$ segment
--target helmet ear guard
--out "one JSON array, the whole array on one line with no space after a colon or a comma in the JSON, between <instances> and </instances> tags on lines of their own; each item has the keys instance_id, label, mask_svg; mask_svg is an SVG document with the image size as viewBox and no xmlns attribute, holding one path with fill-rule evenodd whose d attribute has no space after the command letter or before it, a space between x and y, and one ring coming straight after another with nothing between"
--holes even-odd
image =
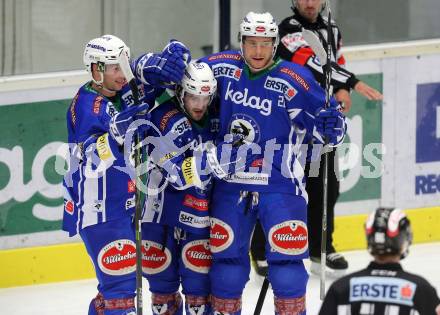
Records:
<instances>
[{"instance_id":1,"label":"helmet ear guard","mask_svg":"<svg viewBox=\"0 0 440 315\"><path fill-rule=\"evenodd\" d=\"M373 255L400 255L402 259L407 256L412 240L412 232L409 219L407 217L404 212L397 208L379 208L369 215L365 225L365 230L369 252Z\"/></svg>"}]
</instances>

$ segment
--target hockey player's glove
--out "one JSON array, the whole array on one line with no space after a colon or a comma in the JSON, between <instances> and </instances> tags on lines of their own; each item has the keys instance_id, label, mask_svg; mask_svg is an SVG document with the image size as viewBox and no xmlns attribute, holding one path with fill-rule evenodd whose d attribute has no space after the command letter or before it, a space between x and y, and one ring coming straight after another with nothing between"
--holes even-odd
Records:
<instances>
[{"instance_id":1,"label":"hockey player's glove","mask_svg":"<svg viewBox=\"0 0 440 315\"><path fill-rule=\"evenodd\" d=\"M174 39L172 39L165 47L162 52L162 56L167 59L171 56L176 56L177 58L181 58L187 65L191 60L191 57L189 49L181 42Z\"/></svg>"},{"instance_id":2,"label":"hockey player's glove","mask_svg":"<svg viewBox=\"0 0 440 315\"><path fill-rule=\"evenodd\" d=\"M347 127L345 120L345 117L340 111L335 108L328 108L326 109L320 109L316 116L315 120L316 128L319 134L324 138L328 138L328 143L332 146L336 146L343 142Z\"/></svg>"},{"instance_id":3,"label":"hockey player's glove","mask_svg":"<svg viewBox=\"0 0 440 315\"><path fill-rule=\"evenodd\" d=\"M149 116L148 111L149 105L145 103L138 106L132 106L128 107L111 118L109 122L109 133L112 138L120 145L124 144L125 137L127 133L131 132L135 132L137 130L144 132L149 128L149 124L143 124L136 126L136 124L131 124L138 119L142 119L149 120Z\"/></svg>"},{"instance_id":4,"label":"hockey player's glove","mask_svg":"<svg viewBox=\"0 0 440 315\"><path fill-rule=\"evenodd\" d=\"M160 55L163 59L167 60L166 65L166 71L163 75L167 78L162 82L165 82L165 85L170 85L174 83L179 83L183 77L186 68L191 59L190 51L188 49L184 44L176 40L171 40L165 47Z\"/></svg>"}]
</instances>

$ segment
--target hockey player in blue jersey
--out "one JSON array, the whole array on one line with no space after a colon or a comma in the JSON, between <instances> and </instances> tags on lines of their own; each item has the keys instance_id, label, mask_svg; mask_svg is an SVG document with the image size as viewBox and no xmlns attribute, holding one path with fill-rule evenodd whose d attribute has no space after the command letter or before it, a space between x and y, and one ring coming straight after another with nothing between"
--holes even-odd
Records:
<instances>
[{"instance_id":1,"label":"hockey player in blue jersey","mask_svg":"<svg viewBox=\"0 0 440 315\"><path fill-rule=\"evenodd\" d=\"M269 13L260 14L249 12L240 25L240 51L225 51L205 57L200 60L210 65L218 82L220 130L217 139L222 140L225 135L235 134L243 138L242 144L254 144L241 161L247 162L242 169L234 172L230 170L224 179L215 179L211 203L210 245L213 258L210 274L212 295L211 302L214 314L241 314L241 296L245 285L249 278L250 266L248 253L250 239L257 217L261 222L266 238L266 252L268 263L268 278L275 294L275 314L306 314L305 296L308 276L301 259L308 258L307 197L303 181L303 165L300 161L305 159L300 150L304 137L309 134L322 143L325 136L331 145L337 145L342 141L346 130L345 119L338 109L336 101L331 99L330 108L324 110L325 92L314 79L310 71L301 66L274 58L279 39L277 25Z\"/></svg>"},{"instance_id":2,"label":"hockey player in blue jersey","mask_svg":"<svg viewBox=\"0 0 440 315\"><path fill-rule=\"evenodd\" d=\"M153 165L148 175L148 194L145 206L144 221L142 225L143 245L143 271L149 283L149 287L152 294L152 314L183 314L182 298L179 292L180 284L185 298L185 314L210 315L209 299L210 289L208 272L211 264L211 254L209 248L209 214L208 210L210 185L208 180L205 185L195 183L188 166L196 148L214 140L218 126L214 105L210 105L215 95L217 82L209 66L204 63L190 63L181 82L176 89L175 96L159 106L150 113L153 126L148 133L154 136L161 148L150 148L150 159ZM172 165L173 170L180 170L176 173L178 180L172 179L167 165ZM163 148L168 141L175 145L174 149ZM153 149L164 154L154 154Z\"/></svg>"},{"instance_id":3,"label":"hockey player in blue jersey","mask_svg":"<svg viewBox=\"0 0 440 315\"><path fill-rule=\"evenodd\" d=\"M121 58L130 58L130 51L123 41L113 35L106 35L89 41L84 52L84 64L93 79L79 89L68 110L67 115L68 138L70 150L69 169L64 178L65 200L63 227L72 236L79 233L93 262L98 282L98 296L90 303L89 314L122 315L135 314L134 300L136 283L134 270L136 266L135 239L132 217L134 210L136 189L134 179L128 171L134 167L125 163L131 159L123 154L125 136L131 123L138 118L148 118L145 114L149 106L163 89L159 87L163 82L179 82L186 67L185 57L189 56L189 52L184 45L178 42L172 42L159 54L144 54L131 65L139 77L139 92L142 104L134 106L133 96L119 65ZM125 146L131 147L131 142Z\"/></svg>"}]
</instances>

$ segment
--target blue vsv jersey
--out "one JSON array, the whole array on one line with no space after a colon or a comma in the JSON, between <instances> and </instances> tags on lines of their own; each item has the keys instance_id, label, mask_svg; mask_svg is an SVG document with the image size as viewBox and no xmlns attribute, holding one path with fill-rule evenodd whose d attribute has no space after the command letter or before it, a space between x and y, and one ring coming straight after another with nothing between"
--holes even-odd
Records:
<instances>
[{"instance_id":1,"label":"blue vsv jersey","mask_svg":"<svg viewBox=\"0 0 440 315\"><path fill-rule=\"evenodd\" d=\"M127 84L114 98L109 99L91 88L90 82L80 88L73 100L67 112L67 124L70 155L69 164L69 170L64 177L64 203L63 230L68 231L71 237L84 228L88 226L132 215L135 207L135 194L136 188L123 153L123 149L108 135L110 119L116 114L134 103L133 96ZM161 90L147 90L147 86L140 84L139 89L141 101L154 103L154 99Z\"/></svg>"},{"instance_id":2,"label":"blue vsv jersey","mask_svg":"<svg viewBox=\"0 0 440 315\"><path fill-rule=\"evenodd\" d=\"M224 179L215 181L215 190L226 191L236 191L241 190L265 192L277 191L303 196L307 201L307 196L303 183L303 166L298 160L302 143L306 135L313 137L322 143L323 141L315 126L315 117L317 113L325 104L325 92L318 84L309 70L296 64L278 59L270 68L255 74L251 73L240 53L236 51L225 51L202 58L201 61L209 64L218 82L220 129L217 140L222 142L224 135L237 133L242 135L246 141L257 143L260 149L247 154L251 154L250 162L245 168L233 173ZM331 106L337 106L336 100L332 99Z\"/></svg>"},{"instance_id":3,"label":"blue vsv jersey","mask_svg":"<svg viewBox=\"0 0 440 315\"><path fill-rule=\"evenodd\" d=\"M155 143L161 146L168 140L175 146L174 150L163 149L162 154L150 154L153 166L148 174L148 195L145 205L143 222L154 222L173 227L178 227L189 232L199 234L206 234L209 228L209 209L210 180L206 181L205 185L200 186L195 184L195 176L191 172L191 165L190 160L193 155L193 150L203 143L213 142L218 131L218 120L216 116L214 104L210 105L208 114L199 122L192 121L181 109L176 98L173 98L152 111L151 118L154 128L150 128L149 133L158 139ZM150 153L156 148L150 147ZM156 155L157 161L153 160Z\"/></svg>"}]
</instances>

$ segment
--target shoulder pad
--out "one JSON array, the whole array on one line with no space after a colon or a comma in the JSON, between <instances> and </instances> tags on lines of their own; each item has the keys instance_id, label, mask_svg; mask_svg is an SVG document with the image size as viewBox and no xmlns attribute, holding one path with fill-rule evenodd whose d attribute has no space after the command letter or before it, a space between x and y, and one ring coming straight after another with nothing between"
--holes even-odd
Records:
<instances>
[{"instance_id":1,"label":"shoulder pad","mask_svg":"<svg viewBox=\"0 0 440 315\"><path fill-rule=\"evenodd\" d=\"M76 113L76 106L78 99L79 93L78 91L71 103L69 107L69 115L71 122L72 126L75 127L76 125L77 114Z\"/></svg>"},{"instance_id":2,"label":"shoulder pad","mask_svg":"<svg viewBox=\"0 0 440 315\"><path fill-rule=\"evenodd\" d=\"M299 65L294 64L289 62L282 62L279 68L280 76L281 77L285 78L291 82L293 81L296 86L300 86L301 87L305 90L307 91L311 88L308 82L309 77L308 73L308 69Z\"/></svg>"},{"instance_id":3,"label":"shoulder pad","mask_svg":"<svg viewBox=\"0 0 440 315\"><path fill-rule=\"evenodd\" d=\"M213 61L232 60L238 61L242 60L242 58L241 54L237 51L230 50L232 51L225 51L218 53L212 55L207 57L207 60L212 62Z\"/></svg>"},{"instance_id":4,"label":"shoulder pad","mask_svg":"<svg viewBox=\"0 0 440 315\"><path fill-rule=\"evenodd\" d=\"M171 118L176 117L173 119L175 119L179 118L175 115L177 115L181 112L177 109L172 109L170 110L165 112L165 114L163 114L161 120L160 118L159 128L162 132L166 130L168 125L172 122Z\"/></svg>"},{"instance_id":5,"label":"shoulder pad","mask_svg":"<svg viewBox=\"0 0 440 315\"><path fill-rule=\"evenodd\" d=\"M109 100L103 96L92 90L83 86L79 91L77 95L78 96L76 102L80 104L78 107L77 113L82 112L85 114L90 114L94 116L98 116L101 114L102 110L107 104Z\"/></svg>"}]
</instances>

